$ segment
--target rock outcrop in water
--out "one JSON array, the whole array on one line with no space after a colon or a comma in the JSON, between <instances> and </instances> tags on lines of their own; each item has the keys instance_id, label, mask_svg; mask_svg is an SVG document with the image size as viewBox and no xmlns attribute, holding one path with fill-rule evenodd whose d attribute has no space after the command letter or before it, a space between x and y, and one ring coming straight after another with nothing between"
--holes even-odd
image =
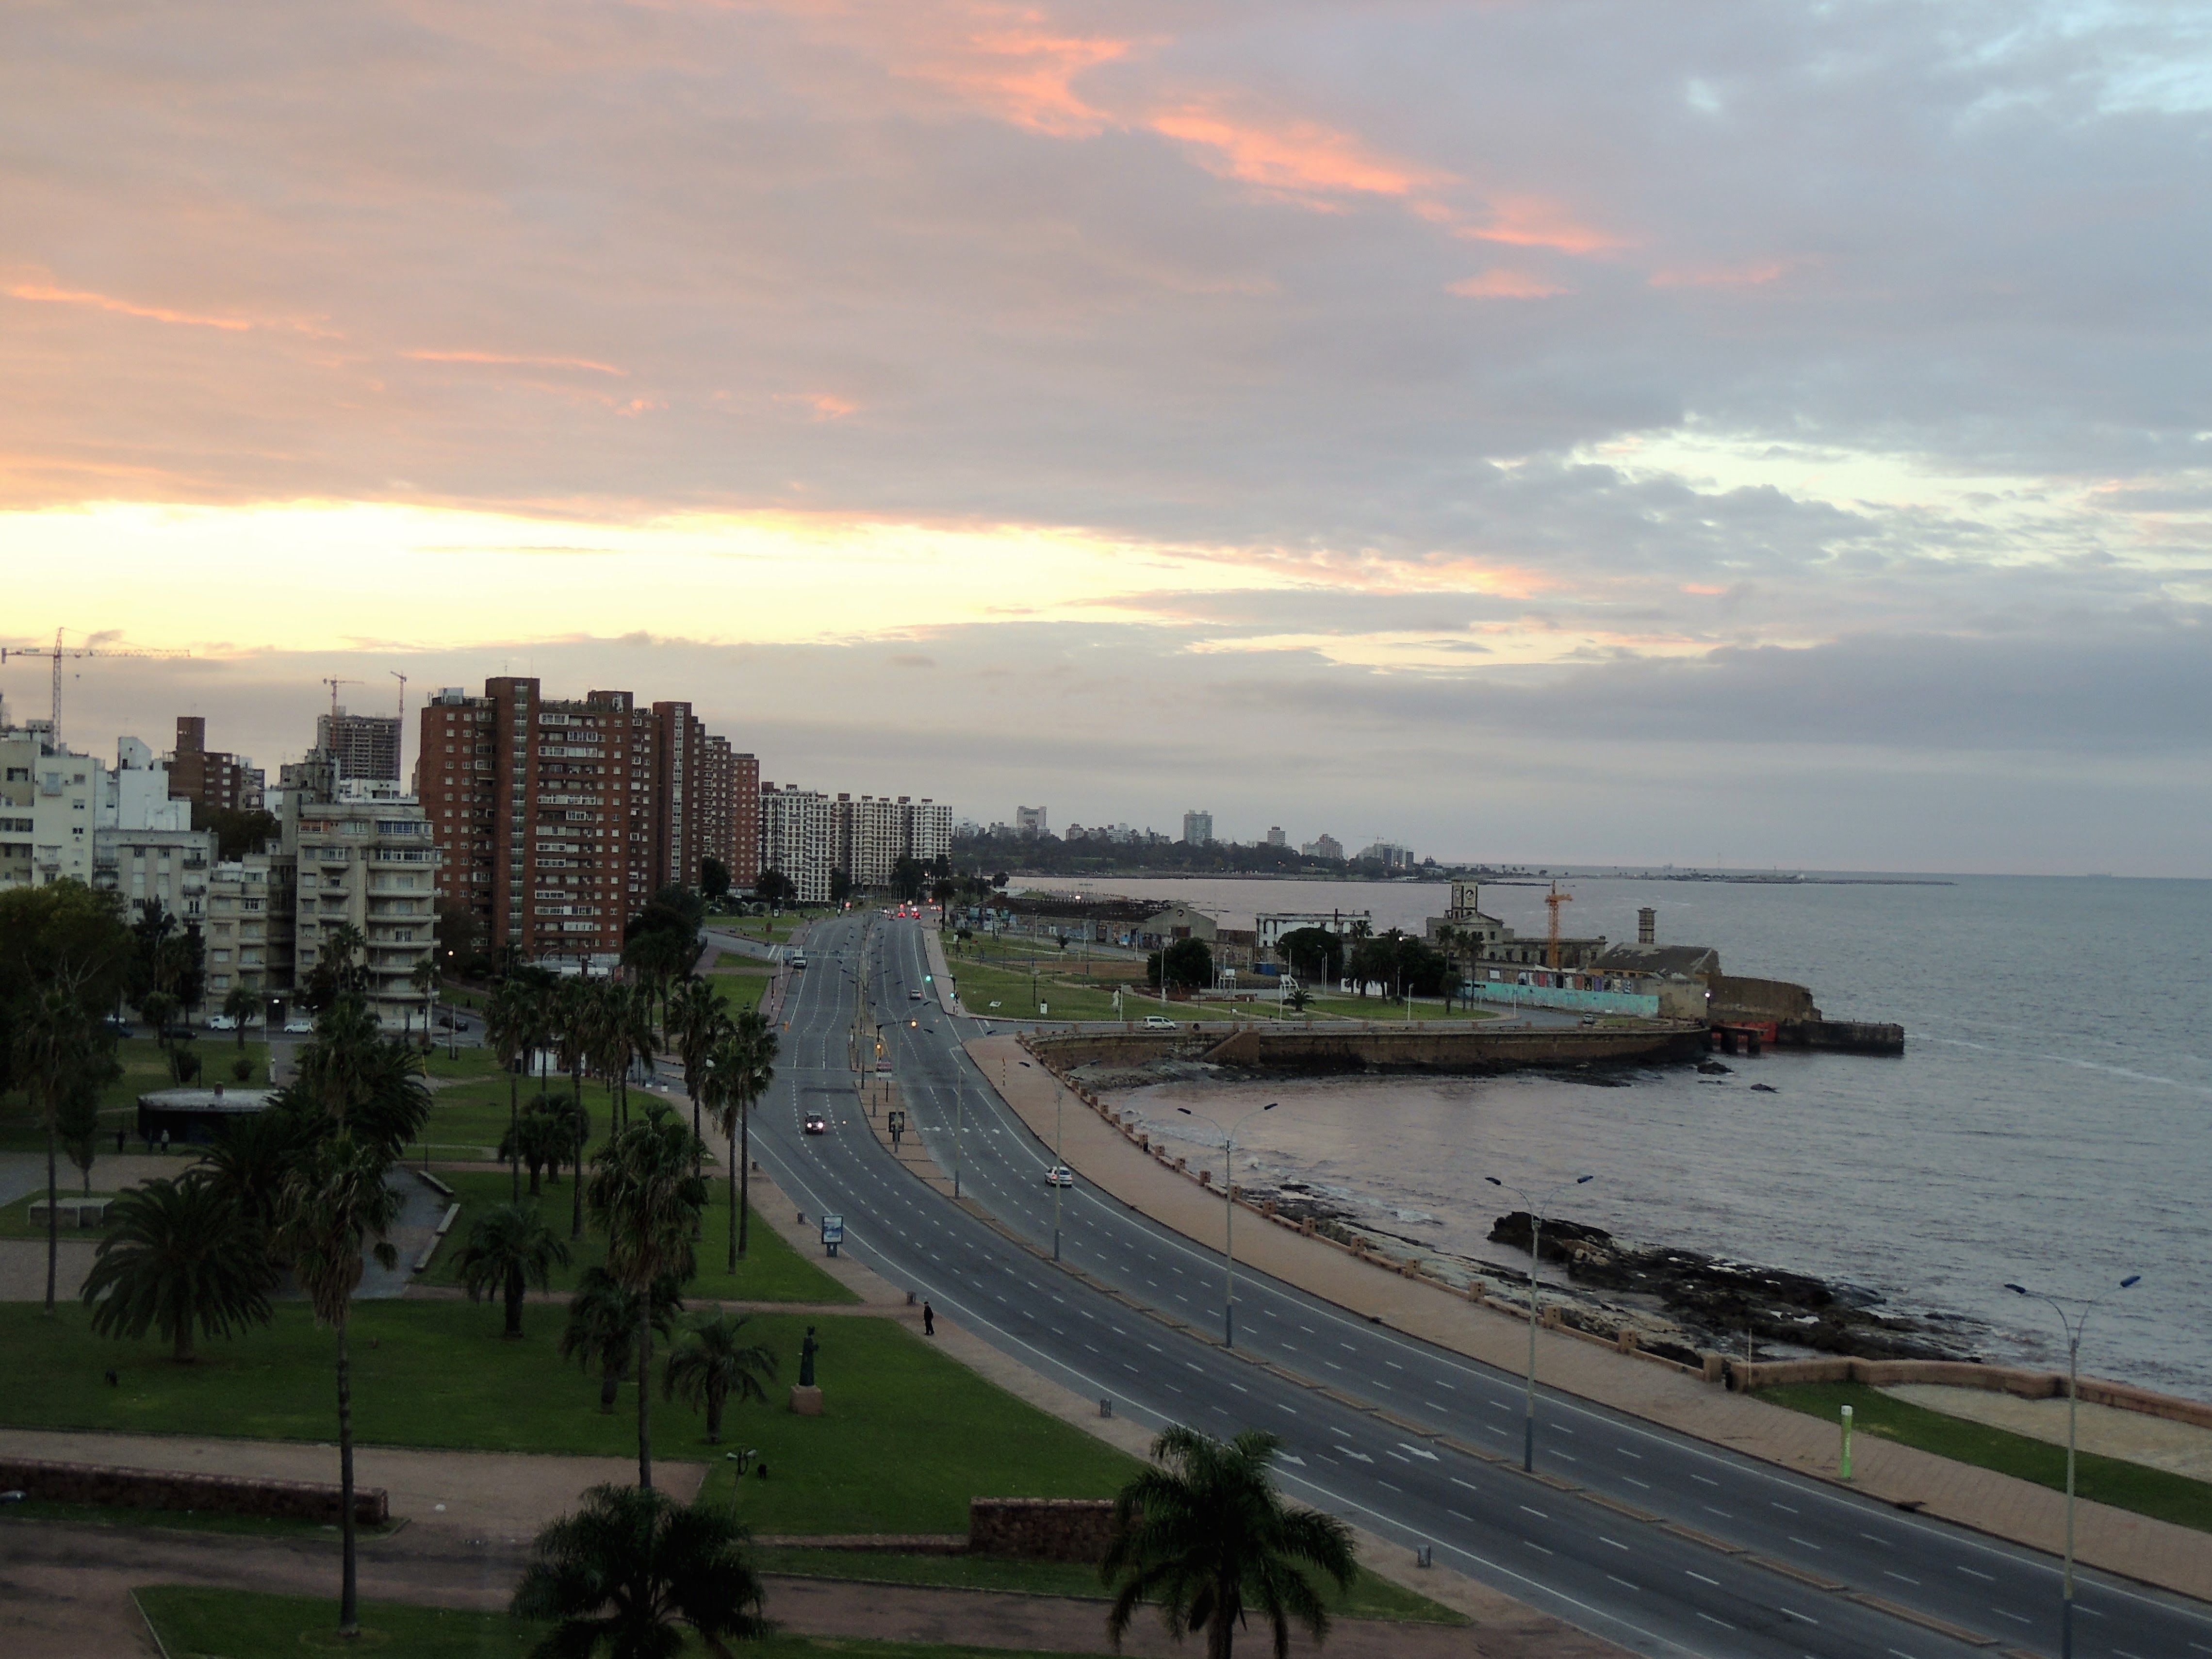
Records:
<instances>
[{"instance_id":1,"label":"rock outcrop in water","mask_svg":"<svg viewBox=\"0 0 2212 1659\"><path fill-rule=\"evenodd\" d=\"M1576 1284L1619 1294L1653 1297L1673 1319L1710 1334L1716 1347L1739 1344L1747 1331L1755 1339L1826 1352L1873 1358L1954 1359L1967 1357L1956 1344L1908 1319L1882 1313L1873 1293L1783 1269L1730 1261L1681 1249L1637 1249L1622 1244L1603 1229L1565 1220L1547 1219L1541 1233L1541 1258L1562 1264ZM1516 1211L1498 1217L1488 1236L1491 1241L1527 1251L1533 1224L1527 1211Z\"/></svg>"}]
</instances>

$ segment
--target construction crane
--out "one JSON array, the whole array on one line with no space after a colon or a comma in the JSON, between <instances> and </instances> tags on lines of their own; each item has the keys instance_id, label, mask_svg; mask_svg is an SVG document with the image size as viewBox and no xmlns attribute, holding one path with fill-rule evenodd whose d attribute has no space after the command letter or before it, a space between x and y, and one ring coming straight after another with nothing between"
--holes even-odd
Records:
<instances>
[{"instance_id":1,"label":"construction crane","mask_svg":"<svg viewBox=\"0 0 2212 1659\"><path fill-rule=\"evenodd\" d=\"M58 628L52 647L0 647L0 665L4 665L9 657L44 657L52 659L51 741L58 750L61 744L60 717L64 659L90 658L158 658L189 656L188 651L161 648L108 649L90 645L78 648L65 648L63 641L64 629Z\"/></svg>"},{"instance_id":2,"label":"construction crane","mask_svg":"<svg viewBox=\"0 0 2212 1659\"><path fill-rule=\"evenodd\" d=\"M1547 967L1554 971L1559 969L1561 940L1560 924L1560 906L1572 901L1572 895L1560 892L1555 879L1544 900L1548 910Z\"/></svg>"},{"instance_id":3,"label":"construction crane","mask_svg":"<svg viewBox=\"0 0 2212 1659\"><path fill-rule=\"evenodd\" d=\"M395 777L404 785L406 776L404 763L405 743L405 690L408 676L397 671L387 671L398 682L398 720L395 744Z\"/></svg>"},{"instance_id":4,"label":"construction crane","mask_svg":"<svg viewBox=\"0 0 2212 1659\"><path fill-rule=\"evenodd\" d=\"M338 701L338 686L346 684L363 684L356 679L325 677L319 682L330 687L331 695L331 716L334 722L342 713Z\"/></svg>"}]
</instances>

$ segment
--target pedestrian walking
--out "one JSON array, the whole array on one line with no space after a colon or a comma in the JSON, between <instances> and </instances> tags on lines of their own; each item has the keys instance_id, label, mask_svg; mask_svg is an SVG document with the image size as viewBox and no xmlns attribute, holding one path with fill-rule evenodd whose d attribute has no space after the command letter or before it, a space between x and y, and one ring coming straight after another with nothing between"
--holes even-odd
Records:
<instances>
[{"instance_id":1,"label":"pedestrian walking","mask_svg":"<svg viewBox=\"0 0 2212 1659\"><path fill-rule=\"evenodd\" d=\"M924 1301L922 1314L925 1336L934 1336L934 1316L933 1309L928 1302Z\"/></svg>"},{"instance_id":2,"label":"pedestrian walking","mask_svg":"<svg viewBox=\"0 0 2212 1659\"><path fill-rule=\"evenodd\" d=\"M170 1151L171 1134L169 1129L164 1128L160 1134L160 1151L165 1157Z\"/></svg>"}]
</instances>

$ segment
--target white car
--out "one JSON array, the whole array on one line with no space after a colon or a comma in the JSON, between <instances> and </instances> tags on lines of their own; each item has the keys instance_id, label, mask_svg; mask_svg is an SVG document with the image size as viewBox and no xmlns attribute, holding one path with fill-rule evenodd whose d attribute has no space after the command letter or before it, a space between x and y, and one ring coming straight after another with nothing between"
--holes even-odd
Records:
<instances>
[{"instance_id":1,"label":"white car","mask_svg":"<svg viewBox=\"0 0 2212 1659\"><path fill-rule=\"evenodd\" d=\"M305 1014L295 1014L287 1019L282 1029L284 1033L289 1035L312 1035L314 1030L314 1022L312 1016Z\"/></svg>"},{"instance_id":2,"label":"white car","mask_svg":"<svg viewBox=\"0 0 2212 1659\"><path fill-rule=\"evenodd\" d=\"M205 1022L205 1029L210 1031L233 1032L237 1029L238 1022L228 1014L217 1013L208 1017Z\"/></svg>"},{"instance_id":3,"label":"white car","mask_svg":"<svg viewBox=\"0 0 2212 1659\"><path fill-rule=\"evenodd\" d=\"M1177 1029L1176 1022L1168 1017L1158 1015L1149 1015L1144 1020L1143 1028L1149 1030L1172 1030Z\"/></svg>"},{"instance_id":4,"label":"white car","mask_svg":"<svg viewBox=\"0 0 2212 1659\"><path fill-rule=\"evenodd\" d=\"M1046 1171L1044 1178L1047 1183L1061 1188L1073 1187L1074 1179L1072 1170L1066 1164L1053 1166Z\"/></svg>"}]
</instances>

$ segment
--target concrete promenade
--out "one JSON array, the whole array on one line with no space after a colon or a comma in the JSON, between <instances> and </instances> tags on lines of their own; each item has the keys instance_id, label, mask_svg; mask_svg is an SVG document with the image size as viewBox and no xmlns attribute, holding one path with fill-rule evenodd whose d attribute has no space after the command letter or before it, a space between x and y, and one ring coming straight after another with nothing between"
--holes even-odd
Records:
<instances>
[{"instance_id":1,"label":"concrete promenade","mask_svg":"<svg viewBox=\"0 0 2212 1659\"><path fill-rule=\"evenodd\" d=\"M1538 1376L1547 1386L1808 1475L1833 1480L1839 1450L1838 1426L1707 1383L1672 1366L1630 1356L1565 1332L1546 1330L1539 1340ZM1474 1304L1433 1283L1408 1277L1246 1211L1237 1235L1237 1263L1420 1339L1516 1375L1526 1367L1526 1316ZM1862 1434L1854 1443L1854 1490L2056 1555L2063 1547L2065 1501L2062 1492ZM1068 1091L1062 1117L1066 1162L1093 1187L1213 1251L1224 1246L1224 1206L1219 1194L1158 1161ZM2086 1501L2077 1506L2077 1555L2086 1565L2212 1601L2212 1541L2203 1533ZM1046 1146L1052 1143L1058 1082L1048 1071L1006 1065L1007 1103ZM1004 1058L1021 1053L1014 1037L990 1036L967 1044L985 1078L998 1089Z\"/></svg>"}]
</instances>

